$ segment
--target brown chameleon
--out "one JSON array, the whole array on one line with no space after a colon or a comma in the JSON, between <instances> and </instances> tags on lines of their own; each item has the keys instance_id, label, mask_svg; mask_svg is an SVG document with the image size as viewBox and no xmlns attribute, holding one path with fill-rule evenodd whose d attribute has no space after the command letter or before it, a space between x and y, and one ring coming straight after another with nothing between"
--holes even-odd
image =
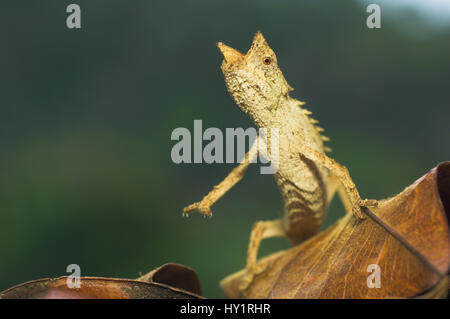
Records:
<instances>
[{"instance_id":1,"label":"brown chameleon","mask_svg":"<svg viewBox=\"0 0 450 319\"><path fill-rule=\"evenodd\" d=\"M251 232L246 269L248 276L247 285L255 275L263 270L256 267L258 249L262 239L277 236L286 236L293 245L297 244L317 233L322 226L329 203L337 190L347 212L353 213L358 219L364 219L364 214L361 208L365 206L377 206L377 200L362 200L355 185L352 180L346 167L339 164L324 153L329 150L323 143L329 139L320 133L324 130L316 125L317 121L310 117L311 112L303 108L304 103L289 96L289 92L293 90L286 81L278 65L277 58L260 31L258 31L248 52L244 54L220 42L217 45L224 57L221 67L228 91L240 108L251 117L258 128L277 129L279 133L278 148L278 169L274 175L284 200L284 213L281 219L256 222ZM242 162L219 184L215 186L201 201L185 207L183 211L184 216L196 210L205 215L212 216L211 206L242 178L249 164L254 161L257 153L259 138L254 143ZM266 156L270 157L270 145Z\"/></svg>"}]
</instances>

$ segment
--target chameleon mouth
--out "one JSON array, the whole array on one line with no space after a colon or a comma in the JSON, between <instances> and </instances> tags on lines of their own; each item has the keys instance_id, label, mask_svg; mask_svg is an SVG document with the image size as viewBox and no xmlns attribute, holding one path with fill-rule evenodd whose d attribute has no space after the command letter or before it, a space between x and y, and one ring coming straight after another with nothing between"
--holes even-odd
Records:
<instances>
[{"instance_id":1,"label":"chameleon mouth","mask_svg":"<svg viewBox=\"0 0 450 319\"><path fill-rule=\"evenodd\" d=\"M225 60L228 64L237 64L244 59L244 54L233 48L228 46L221 42L217 42L217 46L223 55Z\"/></svg>"}]
</instances>

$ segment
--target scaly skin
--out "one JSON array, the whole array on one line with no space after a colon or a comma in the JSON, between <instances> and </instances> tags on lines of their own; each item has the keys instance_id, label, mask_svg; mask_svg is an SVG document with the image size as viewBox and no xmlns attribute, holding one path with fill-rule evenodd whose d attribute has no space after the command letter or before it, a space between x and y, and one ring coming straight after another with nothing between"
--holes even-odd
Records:
<instances>
[{"instance_id":1,"label":"scaly skin","mask_svg":"<svg viewBox=\"0 0 450 319\"><path fill-rule=\"evenodd\" d=\"M323 223L329 203L334 193L338 192L348 212L352 212L358 219L365 219L361 210L362 206L376 206L376 200L362 200L346 168L324 154L329 149L322 144L329 139L319 133L324 130L314 124L318 122L308 116L312 113L301 107L304 103L290 97L289 92L293 90L288 84L278 66L276 56L261 33L257 31L250 49L245 55L221 42L217 44L224 57L221 68L224 75L227 88L237 105L250 116L258 127L270 129L275 128L279 130L278 170L274 175L284 200L285 211L282 220L257 222L252 231L247 259L248 283L252 280L253 276L262 270L256 268L257 250L262 239L274 236L286 236L292 244L296 244L317 233ZM255 143L243 162L237 167L218 185L200 201L184 208L183 215L198 211L205 215L212 215L210 207L224 194L240 180L249 164L255 156ZM272 153L269 145L268 154Z\"/></svg>"}]
</instances>

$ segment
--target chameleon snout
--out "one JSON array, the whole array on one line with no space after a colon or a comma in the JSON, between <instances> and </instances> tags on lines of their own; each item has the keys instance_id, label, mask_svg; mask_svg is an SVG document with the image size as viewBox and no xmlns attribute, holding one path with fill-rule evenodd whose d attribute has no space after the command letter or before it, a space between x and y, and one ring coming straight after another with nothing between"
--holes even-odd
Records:
<instances>
[{"instance_id":1,"label":"chameleon snout","mask_svg":"<svg viewBox=\"0 0 450 319\"><path fill-rule=\"evenodd\" d=\"M223 55L225 60L227 64L237 64L243 60L244 56L244 54L243 54L237 50L221 42L217 42L217 46Z\"/></svg>"}]
</instances>

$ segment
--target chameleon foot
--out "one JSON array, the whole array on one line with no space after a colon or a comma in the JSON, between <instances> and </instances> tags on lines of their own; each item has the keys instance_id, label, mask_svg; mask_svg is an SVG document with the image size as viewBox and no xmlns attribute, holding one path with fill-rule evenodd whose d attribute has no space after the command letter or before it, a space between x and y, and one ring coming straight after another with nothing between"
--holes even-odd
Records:
<instances>
[{"instance_id":1,"label":"chameleon foot","mask_svg":"<svg viewBox=\"0 0 450 319\"><path fill-rule=\"evenodd\" d=\"M359 199L356 204L356 205L353 206L352 211L354 215L354 216L360 220L364 220L366 217L364 213L362 211L362 207L376 207L378 206L378 202L377 200L369 199Z\"/></svg>"},{"instance_id":2,"label":"chameleon foot","mask_svg":"<svg viewBox=\"0 0 450 319\"><path fill-rule=\"evenodd\" d=\"M192 204L184 208L183 207L183 211L182 216L187 217L188 217L190 213L197 211L201 213L202 215L206 217L206 216L210 217L212 216L212 212L209 205L205 204L205 203L201 201Z\"/></svg>"},{"instance_id":3,"label":"chameleon foot","mask_svg":"<svg viewBox=\"0 0 450 319\"><path fill-rule=\"evenodd\" d=\"M373 199L366 199L362 200L362 198L359 202L360 207L361 206L370 207L377 207L378 205L378 201Z\"/></svg>"}]
</instances>

